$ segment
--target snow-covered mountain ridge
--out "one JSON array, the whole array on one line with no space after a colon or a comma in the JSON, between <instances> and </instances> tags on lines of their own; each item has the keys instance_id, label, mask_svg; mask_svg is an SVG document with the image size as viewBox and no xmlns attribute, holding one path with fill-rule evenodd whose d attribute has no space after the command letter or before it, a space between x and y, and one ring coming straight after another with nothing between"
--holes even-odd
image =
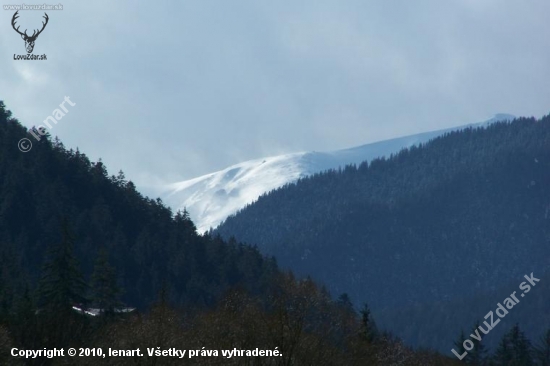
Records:
<instances>
[{"instance_id":1,"label":"snow-covered mountain ridge","mask_svg":"<svg viewBox=\"0 0 550 366\"><path fill-rule=\"evenodd\" d=\"M457 127L417 134L368 144L352 148L328 152L302 152L257 159L243 162L219 171L188 180L164 186L160 196L167 204L175 210L187 208L200 233L219 225L225 218L258 199L262 194L297 180L302 177L326 170L343 166L347 164L357 164L379 157L386 157L403 149L426 142L445 133L472 127L482 127L498 121L511 120L516 117L508 114L498 114L484 122L470 124Z\"/></svg>"}]
</instances>

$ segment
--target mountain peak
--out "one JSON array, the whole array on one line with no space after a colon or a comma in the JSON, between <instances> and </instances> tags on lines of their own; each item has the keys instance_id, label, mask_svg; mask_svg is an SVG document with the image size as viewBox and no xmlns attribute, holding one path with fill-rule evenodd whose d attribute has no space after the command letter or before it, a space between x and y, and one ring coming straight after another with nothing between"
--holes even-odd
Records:
<instances>
[{"instance_id":1,"label":"mountain peak","mask_svg":"<svg viewBox=\"0 0 550 366\"><path fill-rule=\"evenodd\" d=\"M378 157L385 157L404 149L423 143L448 132L459 130L469 127L483 127L496 122L515 119L514 115L499 113L483 122L396 138L346 149L329 152L300 152L251 160L236 164L222 170L191 179L171 184L164 187L161 193L162 200L176 210L186 208L189 212L199 231L204 232L211 228L215 228L228 217L247 205L254 202L263 194L306 176L330 169L334 169L350 164L359 164L364 161L369 161Z\"/></svg>"}]
</instances>

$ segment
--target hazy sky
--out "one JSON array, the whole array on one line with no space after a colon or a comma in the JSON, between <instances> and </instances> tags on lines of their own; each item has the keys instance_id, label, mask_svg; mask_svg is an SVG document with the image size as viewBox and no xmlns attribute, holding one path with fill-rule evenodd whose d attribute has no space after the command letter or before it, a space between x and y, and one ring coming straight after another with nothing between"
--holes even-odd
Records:
<instances>
[{"instance_id":1,"label":"hazy sky","mask_svg":"<svg viewBox=\"0 0 550 366\"><path fill-rule=\"evenodd\" d=\"M13 61L13 54L25 54L24 42L9 24L14 11L0 10L0 97L26 127L40 124L68 95L76 105L49 133L59 136L67 147L78 147L94 161L101 157L112 175L121 169L141 187L192 178L244 160L289 152L346 148L392 137L484 120L499 112L540 117L550 112L550 0L488 0L266 1L63 1L63 11L48 11L49 23L37 40L34 54L47 54L48 61ZM43 11L20 11L20 28L39 28ZM22 4L13 0L2 0L2 4Z\"/></svg>"}]
</instances>

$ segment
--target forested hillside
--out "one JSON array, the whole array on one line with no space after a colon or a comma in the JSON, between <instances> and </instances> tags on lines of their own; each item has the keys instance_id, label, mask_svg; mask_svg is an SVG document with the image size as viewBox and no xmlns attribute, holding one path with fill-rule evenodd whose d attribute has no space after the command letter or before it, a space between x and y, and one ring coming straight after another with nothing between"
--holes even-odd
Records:
<instances>
[{"instance_id":1,"label":"forested hillside","mask_svg":"<svg viewBox=\"0 0 550 366\"><path fill-rule=\"evenodd\" d=\"M241 285L255 295L265 291L268 282L277 270L273 261L264 259L255 249L232 242L225 242L217 238L199 236L186 212L173 213L160 201L143 197L121 171L117 176L108 176L106 168L101 162L91 162L82 152L65 149L61 142L44 139L36 142L17 121L11 118L4 105L0 104L0 265L4 269L0 274L0 299L7 307L26 286L34 288L39 279L49 251L64 239L62 235L65 228L73 241L75 254L84 277L90 278L101 252L105 252L111 265L116 269L116 284L125 290L121 295L126 304L143 309L153 302L161 288L165 287L170 299L180 305L211 305L232 286ZM25 154L18 150L17 141L26 136L33 140L33 149Z\"/></svg>"},{"instance_id":2,"label":"forested hillside","mask_svg":"<svg viewBox=\"0 0 550 366\"><path fill-rule=\"evenodd\" d=\"M454 365L457 361L432 352L415 352L391 335L378 333L366 306L360 315L346 296L335 300L311 279L296 280L291 273L280 273L274 260L263 257L255 248L217 237L199 236L186 212L173 213L159 201L143 197L123 174L108 176L106 168L101 162L92 163L82 152L65 149L59 140L52 141L49 136L35 142L30 152L19 151L17 142L22 138L33 138L0 101L0 365L250 365L351 365L400 363L406 365ZM51 357L45 353L26 358L13 356L33 352L47 352L64 348L64 356ZM88 349L88 354L77 357L68 357L68 347ZM133 356L121 357L108 353L109 348L123 352L134 352ZM184 359L173 353L190 351ZM223 356L223 350L234 352L232 357ZM273 356L257 356L260 351ZM257 355L244 355L254 350ZM154 352L166 352L164 357Z\"/></svg>"},{"instance_id":3,"label":"forested hillside","mask_svg":"<svg viewBox=\"0 0 550 366\"><path fill-rule=\"evenodd\" d=\"M110 176L102 162L92 162L82 153L65 148L61 142L48 136L34 143L32 150L25 153L18 150L17 141L30 135L0 101L0 365L180 365L300 365L459 365L455 356L447 357L432 351L414 350L393 335L377 327L368 305L352 301L346 294L334 297L310 278L300 279L279 270L274 260L264 257L256 248L214 235L199 236L186 212L173 213L160 201L143 197L121 171L117 176ZM528 358L546 360L550 354L550 336L533 349L520 328L506 325L501 328L506 334L492 359L499 365L509 365L511 360ZM424 333L436 324L449 325L443 320L428 328L422 326L422 311L435 314L443 308L424 306L419 311L401 308L403 317L395 326L401 332L413 330ZM90 349L107 355L74 357L40 355L31 358L13 357L13 351L65 349L69 347ZM473 361L490 356L477 343L476 348L465 360ZM131 357L118 357L107 352L111 348L117 350L141 350ZM184 362L177 355L160 357L155 352L192 351ZM396 295L395 304L408 304L407 293ZM252 350L271 353L269 357L244 354ZM240 356L223 357L224 351L240 352ZM430 346L430 338L417 337L426 346ZM547 293L544 284L533 292ZM529 175L538 182L546 177ZM384 270L378 277L386 283ZM377 311L383 320L389 314ZM372 303L377 303L376 296L371 296ZM546 161L542 155L536 161Z\"/></svg>"},{"instance_id":4,"label":"forested hillside","mask_svg":"<svg viewBox=\"0 0 550 366\"><path fill-rule=\"evenodd\" d=\"M420 146L404 150L388 159L380 159L313 176L271 192L226 221L215 231L225 237L235 236L237 240L256 244L263 253L275 256L282 267L291 269L301 275L309 275L327 285L332 294L348 293L355 302L369 301L375 315L380 314L380 326L394 330L409 343L448 350L461 327L466 330L503 299L496 296L497 290L514 291L524 275L533 272L542 278L550 267L550 116L539 119L521 118L509 123L495 123L488 127L449 133ZM537 337L550 325L546 312L549 295L537 289L537 293L524 301L540 304L529 316L539 321L527 321L529 336ZM488 342L495 344L499 339L492 334ZM520 324L527 319L519 317Z\"/></svg>"}]
</instances>

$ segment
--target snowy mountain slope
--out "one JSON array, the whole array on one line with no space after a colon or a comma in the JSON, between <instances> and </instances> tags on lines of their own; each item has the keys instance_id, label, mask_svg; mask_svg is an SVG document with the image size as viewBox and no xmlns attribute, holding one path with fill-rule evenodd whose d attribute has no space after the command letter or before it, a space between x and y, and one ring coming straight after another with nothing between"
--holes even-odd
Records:
<instances>
[{"instance_id":1,"label":"snowy mountain slope","mask_svg":"<svg viewBox=\"0 0 550 366\"><path fill-rule=\"evenodd\" d=\"M226 218L248 204L254 202L261 195L307 175L348 164L356 164L379 157L388 156L392 153L398 152L402 149L426 142L445 133L470 127L481 127L498 121L515 119L513 115L498 114L487 121L446 129L397 138L332 152L301 152L247 161L229 167L223 170L188 180L164 186L160 197L171 207L176 210L186 208L189 212L199 231L203 232L218 225Z\"/></svg>"}]
</instances>

